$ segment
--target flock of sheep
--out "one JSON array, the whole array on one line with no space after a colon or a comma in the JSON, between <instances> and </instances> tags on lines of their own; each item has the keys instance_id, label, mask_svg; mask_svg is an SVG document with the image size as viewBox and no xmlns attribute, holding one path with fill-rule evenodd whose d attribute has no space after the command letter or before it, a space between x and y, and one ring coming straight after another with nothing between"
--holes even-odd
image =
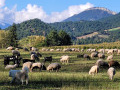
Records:
<instances>
[{"instance_id":1,"label":"flock of sheep","mask_svg":"<svg viewBox=\"0 0 120 90\"><path fill-rule=\"evenodd\" d=\"M40 57L42 57L43 56L39 53L37 48L33 47L30 48L31 54L30 52L31 58L32 59L24 59L21 57L18 47L15 51L13 47L8 47L7 50L12 50L12 54L14 55L10 56L6 56L4 57L4 61L5 69L9 69L10 70L9 72L9 76L13 78L12 79L11 83L15 82L16 81L21 81L23 85L23 83L25 79L27 85L28 83L28 74L29 70L31 73L34 68L38 68L41 70L39 71L44 70L52 71L54 70L59 71L59 70L61 67L60 63L51 63L52 61L52 56L48 57L44 57L44 59L43 63L39 62L39 56ZM95 50L97 49L87 49L86 52L90 52L91 53L90 55L86 54L79 54L78 53L77 58L84 58L89 59L87 60L94 59L96 57L97 57L100 59L96 61L95 65L90 68L89 72L90 76L91 74L94 75L99 72L99 68L104 67L108 67L108 71L107 72L109 76L110 79L112 80L116 72L115 69L115 67L120 67L119 63L117 61L113 61L113 54L116 53L120 54L120 50L116 49L101 49L97 51ZM71 51L69 52L73 51L80 52L85 52L85 50L83 49L80 50L77 48L78 49L74 48L67 48L65 49L56 49L56 51L62 51L66 52L67 51ZM70 57L71 56L66 55L62 55L64 56L61 56L60 62L63 63L69 63ZM12 70L14 69L18 67L19 67L21 59L23 61L22 70ZM104 62L106 61L102 59L105 59L105 53L110 54L112 54L107 57L107 61L110 61L108 62ZM55 51L54 49L47 49L43 48L42 51ZM46 69L45 65L46 60L47 61L51 62L50 63ZM9 62L12 61L14 62L14 65L9 65ZM24 48L25 51L30 51L26 48ZM34 62L37 60L38 62Z\"/></svg>"}]
</instances>

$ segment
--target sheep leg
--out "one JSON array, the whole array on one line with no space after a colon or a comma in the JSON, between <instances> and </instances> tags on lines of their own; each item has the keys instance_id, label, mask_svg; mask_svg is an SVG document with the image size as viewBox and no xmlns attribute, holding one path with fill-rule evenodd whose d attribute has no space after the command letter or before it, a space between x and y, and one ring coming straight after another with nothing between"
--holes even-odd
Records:
<instances>
[{"instance_id":1,"label":"sheep leg","mask_svg":"<svg viewBox=\"0 0 120 90\"><path fill-rule=\"evenodd\" d=\"M68 59L67 62L68 64Z\"/></svg>"},{"instance_id":2,"label":"sheep leg","mask_svg":"<svg viewBox=\"0 0 120 90\"><path fill-rule=\"evenodd\" d=\"M52 70L53 72L53 67Z\"/></svg>"},{"instance_id":3,"label":"sheep leg","mask_svg":"<svg viewBox=\"0 0 120 90\"><path fill-rule=\"evenodd\" d=\"M56 71L57 72L60 70L57 68Z\"/></svg>"},{"instance_id":4,"label":"sheep leg","mask_svg":"<svg viewBox=\"0 0 120 90\"><path fill-rule=\"evenodd\" d=\"M96 68L96 70L96 75L98 72Z\"/></svg>"}]
</instances>

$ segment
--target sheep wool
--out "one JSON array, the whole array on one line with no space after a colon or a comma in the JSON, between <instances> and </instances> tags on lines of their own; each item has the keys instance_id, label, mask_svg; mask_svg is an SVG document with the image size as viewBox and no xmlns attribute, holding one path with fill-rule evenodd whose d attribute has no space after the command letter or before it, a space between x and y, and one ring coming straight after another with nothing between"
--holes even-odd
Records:
<instances>
[{"instance_id":1,"label":"sheep wool","mask_svg":"<svg viewBox=\"0 0 120 90\"><path fill-rule=\"evenodd\" d=\"M15 64L13 65L8 65L4 68L7 69L14 69L19 65Z\"/></svg>"},{"instance_id":2,"label":"sheep wool","mask_svg":"<svg viewBox=\"0 0 120 90\"><path fill-rule=\"evenodd\" d=\"M98 73L99 67L97 65L93 65L95 66L92 66L89 72L90 75L94 74L93 75L96 73Z\"/></svg>"},{"instance_id":3,"label":"sheep wool","mask_svg":"<svg viewBox=\"0 0 120 90\"><path fill-rule=\"evenodd\" d=\"M114 76L116 73L115 69L112 67L110 67L107 72L110 79L112 80Z\"/></svg>"}]
</instances>

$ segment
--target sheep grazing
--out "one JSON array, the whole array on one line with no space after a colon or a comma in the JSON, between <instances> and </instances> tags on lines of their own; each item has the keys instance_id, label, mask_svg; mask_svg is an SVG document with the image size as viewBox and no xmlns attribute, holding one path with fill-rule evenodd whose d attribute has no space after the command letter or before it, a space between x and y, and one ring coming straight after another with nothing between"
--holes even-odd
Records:
<instances>
[{"instance_id":1,"label":"sheep grazing","mask_svg":"<svg viewBox=\"0 0 120 90\"><path fill-rule=\"evenodd\" d=\"M52 56L48 56L50 57L44 57L44 63L47 61L49 61L51 64L52 60Z\"/></svg>"},{"instance_id":2,"label":"sheep grazing","mask_svg":"<svg viewBox=\"0 0 120 90\"><path fill-rule=\"evenodd\" d=\"M94 64L97 65L99 67L103 67L108 68L109 66L107 62L103 61L103 59L98 59L96 63Z\"/></svg>"},{"instance_id":3,"label":"sheep grazing","mask_svg":"<svg viewBox=\"0 0 120 90\"><path fill-rule=\"evenodd\" d=\"M86 54L85 55L84 53L83 58L87 58L87 60L90 60L90 56Z\"/></svg>"},{"instance_id":4,"label":"sheep grazing","mask_svg":"<svg viewBox=\"0 0 120 90\"><path fill-rule=\"evenodd\" d=\"M30 62L35 63L35 60L27 59L23 59L23 63Z\"/></svg>"},{"instance_id":5,"label":"sheep grazing","mask_svg":"<svg viewBox=\"0 0 120 90\"><path fill-rule=\"evenodd\" d=\"M99 58L104 59L105 57L106 56L102 53L99 53L98 56Z\"/></svg>"},{"instance_id":6,"label":"sheep grazing","mask_svg":"<svg viewBox=\"0 0 120 90\"><path fill-rule=\"evenodd\" d=\"M24 69L24 67L28 67L29 71L32 72L31 66L32 68L32 62L26 62L25 64L24 62L22 69Z\"/></svg>"},{"instance_id":7,"label":"sheep grazing","mask_svg":"<svg viewBox=\"0 0 120 90\"><path fill-rule=\"evenodd\" d=\"M67 55L65 56L61 56L60 62L64 63L68 63L69 61L69 56Z\"/></svg>"},{"instance_id":8,"label":"sheep grazing","mask_svg":"<svg viewBox=\"0 0 120 90\"><path fill-rule=\"evenodd\" d=\"M20 64L20 60L23 58L19 58L15 56L4 56L4 65L8 65L11 60L14 64L18 64L18 68Z\"/></svg>"},{"instance_id":9,"label":"sheep grazing","mask_svg":"<svg viewBox=\"0 0 120 90\"><path fill-rule=\"evenodd\" d=\"M31 69L32 70L35 68L39 68L41 72L41 70L46 70L46 68L44 64L37 62L39 63L33 63Z\"/></svg>"},{"instance_id":10,"label":"sheep grazing","mask_svg":"<svg viewBox=\"0 0 120 90\"><path fill-rule=\"evenodd\" d=\"M91 58L98 57L98 52L92 52L91 54Z\"/></svg>"},{"instance_id":11,"label":"sheep grazing","mask_svg":"<svg viewBox=\"0 0 120 90\"><path fill-rule=\"evenodd\" d=\"M120 49L118 49L117 53L119 56L120 52Z\"/></svg>"},{"instance_id":12,"label":"sheep grazing","mask_svg":"<svg viewBox=\"0 0 120 90\"><path fill-rule=\"evenodd\" d=\"M77 58L83 58L84 55L82 53L81 55L79 54L78 53Z\"/></svg>"},{"instance_id":13,"label":"sheep grazing","mask_svg":"<svg viewBox=\"0 0 120 90\"><path fill-rule=\"evenodd\" d=\"M120 65L118 61L112 61L114 60L110 61L108 64L109 64L109 67L119 67L120 69Z\"/></svg>"},{"instance_id":14,"label":"sheep grazing","mask_svg":"<svg viewBox=\"0 0 120 90\"><path fill-rule=\"evenodd\" d=\"M57 73L61 67L62 66L58 63L51 63L47 68L48 72L49 71L53 70L51 71L56 70Z\"/></svg>"},{"instance_id":15,"label":"sheep grazing","mask_svg":"<svg viewBox=\"0 0 120 90\"><path fill-rule=\"evenodd\" d=\"M99 49L98 52L103 53L105 53L105 49Z\"/></svg>"},{"instance_id":16,"label":"sheep grazing","mask_svg":"<svg viewBox=\"0 0 120 90\"><path fill-rule=\"evenodd\" d=\"M109 50L108 50L107 54L113 54L115 52L113 51L115 50L111 49Z\"/></svg>"},{"instance_id":17,"label":"sheep grazing","mask_svg":"<svg viewBox=\"0 0 120 90\"><path fill-rule=\"evenodd\" d=\"M21 70L10 70L9 75L9 77L13 77L12 78L11 84L12 83L17 80L17 81L21 81L23 86L24 80L26 81L26 86L28 83L28 74L29 70L28 67L25 67Z\"/></svg>"},{"instance_id":18,"label":"sheep grazing","mask_svg":"<svg viewBox=\"0 0 120 90\"><path fill-rule=\"evenodd\" d=\"M113 80L113 78L116 72L114 68L112 67L110 67L107 72L107 74L108 74L110 79Z\"/></svg>"},{"instance_id":19,"label":"sheep grazing","mask_svg":"<svg viewBox=\"0 0 120 90\"><path fill-rule=\"evenodd\" d=\"M14 50L14 47L11 46L6 49L8 50Z\"/></svg>"},{"instance_id":20,"label":"sheep grazing","mask_svg":"<svg viewBox=\"0 0 120 90\"><path fill-rule=\"evenodd\" d=\"M93 74L94 76L96 72L97 75L99 68L97 65L94 65L94 67L93 65L89 71L89 74L92 75Z\"/></svg>"},{"instance_id":21,"label":"sheep grazing","mask_svg":"<svg viewBox=\"0 0 120 90\"><path fill-rule=\"evenodd\" d=\"M39 53L41 52L35 52L33 51L29 53L32 54L30 55L34 54L38 56L38 57L42 57L43 56Z\"/></svg>"},{"instance_id":22,"label":"sheep grazing","mask_svg":"<svg viewBox=\"0 0 120 90\"><path fill-rule=\"evenodd\" d=\"M39 61L40 60L38 56L35 54L31 54L31 60L35 60Z\"/></svg>"},{"instance_id":23,"label":"sheep grazing","mask_svg":"<svg viewBox=\"0 0 120 90\"><path fill-rule=\"evenodd\" d=\"M7 69L14 69L19 65L15 64L13 65L8 65L4 68Z\"/></svg>"},{"instance_id":24,"label":"sheep grazing","mask_svg":"<svg viewBox=\"0 0 120 90\"><path fill-rule=\"evenodd\" d=\"M56 49L56 51L62 51L62 49Z\"/></svg>"},{"instance_id":25,"label":"sheep grazing","mask_svg":"<svg viewBox=\"0 0 120 90\"><path fill-rule=\"evenodd\" d=\"M8 65L10 61L13 61L14 62L16 58L15 56L4 56L4 65Z\"/></svg>"},{"instance_id":26,"label":"sheep grazing","mask_svg":"<svg viewBox=\"0 0 120 90\"><path fill-rule=\"evenodd\" d=\"M14 56L20 56L20 52L17 50L12 50L13 57Z\"/></svg>"},{"instance_id":27,"label":"sheep grazing","mask_svg":"<svg viewBox=\"0 0 120 90\"><path fill-rule=\"evenodd\" d=\"M38 51L38 49L34 47L30 47L30 50L33 51Z\"/></svg>"},{"instance_id":28,"label":"sheep grazing","mask_svg":"<svg viewBox=\"0 0 120 90\"><path fill-rule=\"evenodd\" d=\"M107 57L107 60L113 60L113 55L111 55Z\"/></svg>"}]
</instances>

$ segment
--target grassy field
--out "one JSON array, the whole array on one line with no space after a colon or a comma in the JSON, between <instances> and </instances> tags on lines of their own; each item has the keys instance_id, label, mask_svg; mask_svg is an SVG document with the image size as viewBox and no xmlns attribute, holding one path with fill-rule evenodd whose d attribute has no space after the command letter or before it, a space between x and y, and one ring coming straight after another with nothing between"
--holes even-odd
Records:
<instances>
[{"instance_id":1,"label":"grassy field","mask_svg":"<svg viewBox=\"0 0 120 90\"><path fill-rule=\"evenodd\" d=\"M116 28L110 29L107 31L113 31L120 30L120 27Z\"/></svg>"},{"instance_id":2,"label":"grassy field","mask_svg":"<svg viewBox=\"0 0 120 90\"><path fill-rule=\"evenodd\" d=\"M100 69L98 74L94 76L91 76L88 74L89 70L94 64L98 58L92 59L93 60L88 60L80 58L76 58L77 54L80 54L80 52L43 52L40 53L44 56L40 58L40 62L43 62L43 57L52 55L53 57L53 62L59 62L61 56L64 55L68 55L70 56L70 60L69 64L62 64L61 63L62 67L59 72L52 72L44 71L40 72L39 70L34 70L34 71L29 73L29 84L27 85L14 84L10 84L11 78L7 75L9 75L9 70L5 70L4 68L3 61L3 55L12 55L11 51L6 50L4 49L0 49L0 90L23 90L21 89L28 90L109 90L119 90L120 88L120 72L119 68L116 68L116 74L113 80L109 80L107 73L107 69L101 68ZM24 52L21 50L20 49L21 55L24 58L30 58L30 52ZM115 54L114 55L114 60L116 60L120 62L119 55ZM48 62L44 65L47 66L49 65L49 62ZM21 70L21 67L20 67L16 69L19 70L17 69ZM83 52L89 54L91 53ZM21 65L22 67L22 62Z\"/></svg>"}]
</instances>

